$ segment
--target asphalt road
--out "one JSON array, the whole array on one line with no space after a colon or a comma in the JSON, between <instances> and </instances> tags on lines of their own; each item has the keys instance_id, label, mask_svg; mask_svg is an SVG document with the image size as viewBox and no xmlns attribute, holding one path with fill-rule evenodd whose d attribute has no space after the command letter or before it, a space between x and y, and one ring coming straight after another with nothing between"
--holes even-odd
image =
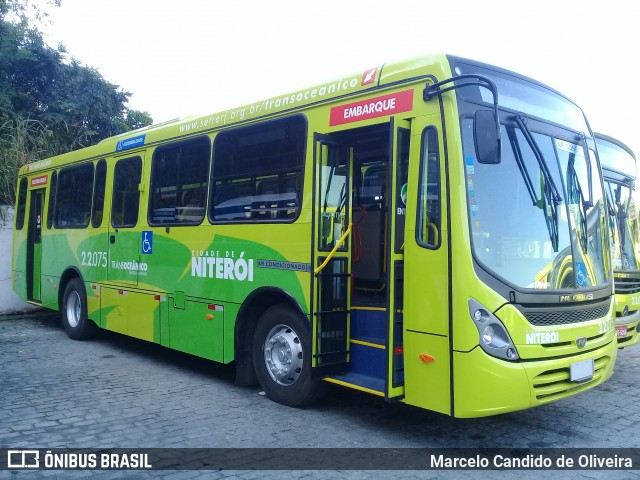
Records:
<instances>
[{"instance_id":1,"label":"asphalt road","mask_svg":"<svg viewBox=\"0 0 640 480\"><path fill-rule=\"evenodd\" d=\"M0 448L271 448L288 449L304 447L335 448L557 448L640 448L640 346L620 351L614 376L601 387L551 405L495 417L459 420L396 403L388 404L376 397L332 385L321 403L302 409L286 408L267 399L258 389L234 386L234 367L221 365L109 332L103 332L95 339L83 342L70 340L61 328L58 314L48 314L0 317ZM75 471L0 471L0 478L34 477L53 478L214 478L255 479L259 478L308 479L347 478L352 479L387 478L539 478L549 475L554 478L640 479L640 470L595 471L494 471L474 472L419 470L391 471L367 470L329 470L273 471L254 470L126 472L113 470Z\"/></svg>"}]
</instances>

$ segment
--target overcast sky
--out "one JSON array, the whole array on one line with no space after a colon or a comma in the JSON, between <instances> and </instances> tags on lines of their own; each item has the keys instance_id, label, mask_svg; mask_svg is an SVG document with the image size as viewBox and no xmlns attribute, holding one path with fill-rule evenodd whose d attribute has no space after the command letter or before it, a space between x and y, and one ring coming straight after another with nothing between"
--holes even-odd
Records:
<instances>
[{"instance_id":1,"label":"overcast sky","mask_svg":"<svg viewBox=\"0 0 640 480\"><path fill-rule=\"evenodd\" d=\"M133 94L128 107L149 112L156 123L195 113L211 113L318 84L391 61L428 53L449 53L486 62L530 76L559 90L580 105L587 114L593 130L619 138L640 155L639 93L636 84L640 61L638 27L640 4L637 0L537 0L531 3L506 0L397 1L359 0L286 1L198 0L62 0L62 6L52 10L53 24L45 29L50 44L64 43L70 54L85 64L98 69L105 78Z\"/></svg>"}]
</instances>

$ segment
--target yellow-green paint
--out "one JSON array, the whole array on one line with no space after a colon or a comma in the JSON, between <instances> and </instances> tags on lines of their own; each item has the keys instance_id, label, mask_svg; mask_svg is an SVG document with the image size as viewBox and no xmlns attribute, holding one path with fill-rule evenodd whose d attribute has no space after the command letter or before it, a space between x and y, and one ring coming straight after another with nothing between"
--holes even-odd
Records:
<instances>
[{"instance_id":1,"label":"yellow-green paint","mask_svg":"<svg viewBox=\"0 0 640 480\"><path fill-rule=\"evenodd\" d=\"M637 205L636 172L637 166L634 152L620 140L600 133L594 134L605 181L605 189L610 192L622 187L629 191L629 198L620 198L620 207L616 198L610 198L610 221L619 228L613 228L611 245L614 273L616 325L618 344L621 349L639 343L638 327L640 322L640 212ZM628 234L626 241L631 243L625 252L621 251L621 236ZM617 216L617 208L626 209L623 225L619 225L620 220ZM628 258L629 249L635 258ZM625 230L625 234L619 230Z\"/></svg>"},{"instance_id":2,"label":"yellow-green paint","mask_svg":"<svg viewBox=\"0 0 640 480\"><path fill-rule=\"evenodd\" d=\"M616 323L616 327L624 326L626 334L617 336L619 346L622 348L638 344L640 341L640 336L637 331L640 325L640 292L631 294L615 293L615 313L618 314ZM625 315L625 312L636 312L630 315Z\"/></svg>"},{"instance_id":3,"label":"yellow-green paint","mask_svg":"<svg viewBox=\"0 0 640 480\"><path fill-rule=\"evenodd\" d=\"M320 175L322 147L315 134L335 139L360 127L388 124L394 159L397 155L397 132L403 128L410 136L404 244L397 252L394 243L395 215L389 222L391 243L386 241L388 296L392 304L377 308L388 313L384 393L329 377L332 382L449 415L472 417L508 412L539 405L598 385L612 374L616 355L612 320L613 308L602 318L555 328L570 344L550 348L527 341L527 332L545 330L531 325L510 302L477 276L471 251L460 116L454 91L431 101L422 100L425 84L453 76L448 57L436 55L383 65L318 86L211 115L185 118L107 139L94 146L22 167L19 175L29 180L46 175L49 183L53 171L77 162L107 160L107 175L104 219L100 227L61 230L42 227L42 305L57 310L63 275L73 269L86 283L88 314L100 327L227 364L236 359L235 330L240 307L262 288L278 288L310 319L318 300L318 283L311 271L330 249L321 249L312 234L322 227L320 200L312 201L321 188L312 181ZM202 135L214 142L218 132L250 122L258 122L293 113L303 114L308 122L300 216L293 223L261 224L211 224L206 217L200 226L151 226L147 225L151 159L156 148L178 139ZM441 175L441 219L438 248L426 248L416 242L417 197L424 129L436 131ZM140 207L137 227L115 229L109 224L115 161L135 156L143 160ZM479 334L469 314L470 298L482 304L503 322L522 359L512 362L490 356L479 347ZM412 106L391 116L382 114L340 123L331 123L332 109L401 92L409 92ZM592 381L579 385L558 383L565 389L540 399L539 381L546 372L569 369L570 363L593 358L598 369ZM13 285L17 295L26 298L26 228L14 231L13 256ZM392 386L394 312L403 314L404 385ZM215 275L223 263L243 260L252 273L242 281ZM404 264L404 292L402 309L395 305L394 264ZM309 265L309 269L284 270L259 267L260 260ZM141 252L143 231L153 235L153 254ZM120 153L119 142L145 137L136 147ZM577 337L593 337L585 353L574 344ZM344 259L351 272L351 253L347 246L334 257ZM387 195L395 200L398 184L389 177ZM47 225L50 184L46 188L43 225ZM392 178L398 173L394 160ZM393 201L388 208L402 208Z\"/></svg>"}]
</instances>

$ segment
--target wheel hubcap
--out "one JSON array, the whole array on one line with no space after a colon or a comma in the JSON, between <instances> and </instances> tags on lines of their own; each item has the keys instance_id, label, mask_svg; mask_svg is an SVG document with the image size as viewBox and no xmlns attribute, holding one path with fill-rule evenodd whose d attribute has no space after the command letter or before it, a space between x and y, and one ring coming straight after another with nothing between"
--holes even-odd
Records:
<instances>
[{"instance_id":1,"label":"wheel hubcap","mask_svg":"<svg viewBox=\"0 0 640 480\"><path fill-rule=\"evenodd\" d=\"M264 358L266 367L272 379L277 383L284 386L289 386L296 382L302 372L303 360L303 354L301 342L296 332L286 325L278 325L271 329L266 338L264 344Z\"/></svg>"},{"instance_id":2,"label":"wheel hubcap","mask_svg":"<svg viewBox=\"0 0 640 480\"><path fill-rule=\"evenodd\" d=\"M66 312L67 320L70 326L74 328L80 323L81 313L81 304L79 292L73 291L69 295L66 308Z\"/></svg>"}]
</instances>

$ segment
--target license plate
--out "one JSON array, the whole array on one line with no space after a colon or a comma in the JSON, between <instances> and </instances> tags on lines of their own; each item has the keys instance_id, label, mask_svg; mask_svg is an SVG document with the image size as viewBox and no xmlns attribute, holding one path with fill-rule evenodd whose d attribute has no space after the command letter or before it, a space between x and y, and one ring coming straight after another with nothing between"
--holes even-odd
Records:
<instances>
[{"instance_id":1,"label":"license plate","mask_svg":"<svg viewBox=\"0 0 640 480\"><path fill-rule=\"evenodd\" d=\"M582 382L588 380L592 378L594 374L594 359L588 359L581 361L572 363L570 366L570 380L573 382Z\"/></svg>"},{"instance_id":2,"label":"license plate","mask_svg":"<svg viewBox=\"0 0 640 480\"><path fill-rule=\"evenodd\" d=\"M627 333L627 326L625 325L615 326L616 331L616 335L619 337L626 337Z\"/></svg>"}]
</instances>

